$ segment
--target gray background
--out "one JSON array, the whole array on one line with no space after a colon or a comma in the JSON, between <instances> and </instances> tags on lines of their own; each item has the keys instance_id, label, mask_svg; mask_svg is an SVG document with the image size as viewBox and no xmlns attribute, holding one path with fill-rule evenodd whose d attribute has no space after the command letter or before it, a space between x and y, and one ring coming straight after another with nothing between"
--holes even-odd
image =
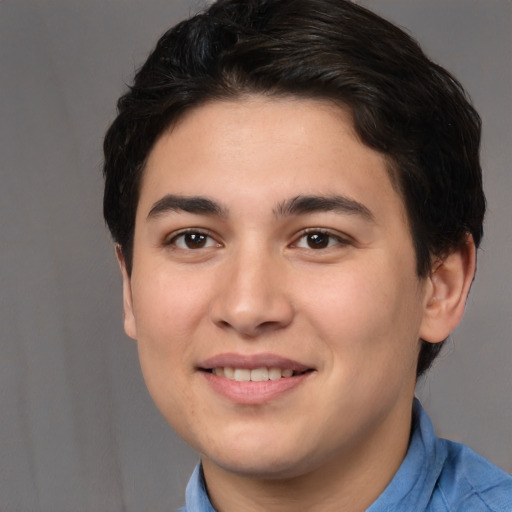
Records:
<instances>
[{"instance_id":1,"label":"gray background","mask_svg":"<svg viewBox=\"0 0 512 512\"><path fill-rule=\"evenodd\" d=\"M116 511L172 511L182 503L184 486L197 457L180 441L157 412L145 389L137 363L135 342L124 337L121 324L121 288L111 244L101 218L101 144L104 131L114 115L115 101L164 28L197 9L199 2L162 0L0 0L0 508L3 512ZM469 300L467 315L434 370L419 386L419 393L442 435L465 442L508 471L512 471L512 233L511 180L512 3L507 0L376 0L363 3L410 29L431 56L453 71L467 87L484 120L483 160L489 208L484 245L479 257L478 277Z\"/></svg>"}]
</instances>

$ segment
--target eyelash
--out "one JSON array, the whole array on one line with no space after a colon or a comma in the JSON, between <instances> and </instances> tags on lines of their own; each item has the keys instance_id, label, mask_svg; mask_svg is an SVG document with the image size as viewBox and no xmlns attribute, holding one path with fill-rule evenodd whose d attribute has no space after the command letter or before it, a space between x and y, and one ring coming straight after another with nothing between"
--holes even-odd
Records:
<instances>
[{"instance_id":1,"label":"eyelash","mask_svg":"<svg viewBox=\"0 0 512 512\"><path fill-rule=\"evenodd\" d=\"M189 228L190 229L183 230L177 233L172 234L172 236L164 240L164 246L171 247L178 249L187 250L195 250L207 248L214 246L219 247L221 246L213 237L210 232L203 230L199 229ZM194 248L190 247L180 247L177 242L178 240L183 239L183 243L186 244L185 237L188 235L195 235L199 237L203 237L207 244L209 240L211 245L203 246L199 246Z\"/></svg>"},{"instance_id":2,"label":"eyelash","mask_svg":"<svg viewBox=\"0 0 512 512\"><path fill-rule=\"evenodd\" d=\"M336 245L346 246L350 244L350 241L346 238L343 237L328 230L316 228L311 228L302 232L300 236L296 239L297 241L293 243L293 246L298 247L301 240L313 235L321 235L328 238L326 246L320 246L320 244L316 247L311 247L308 243L308 247L304 247L302 248L313 250L317 250L328 249ZM335 242L334 244L330 243L334 240Z\"/></svg>"},{"instance_id":3,"label":"eyelash","mask_svg":"<svg viewBox=\"0 0 512 512\"><path fill-rule=\"evenodd\" d=\"M337 245L345 246L351 242L347 239L328 230L316 228L311 228L302 232L299 237L294 240L297 240L290 245L293 247L307 249L315 251L327 249ZM215 241L215 239L209 231L198 229L190 228L174 234L169 238L164 241L164 245L168 247L170 246L177 249L188 250L195 250L204 249L215 246L221 248L221 244ZM201 240L196 247L189 247L185 239L187 235L194 236L198 236ZM316 247L310 246L307 240L308 236L320 235L320 239ZM306 240L307 247L300 247L301 240ZM178 245L177 241L183 239L183 246ZM200 245L202 240L205 245ZM326 245L323 245L326 237Z\"/></svg>"}]
</instances>

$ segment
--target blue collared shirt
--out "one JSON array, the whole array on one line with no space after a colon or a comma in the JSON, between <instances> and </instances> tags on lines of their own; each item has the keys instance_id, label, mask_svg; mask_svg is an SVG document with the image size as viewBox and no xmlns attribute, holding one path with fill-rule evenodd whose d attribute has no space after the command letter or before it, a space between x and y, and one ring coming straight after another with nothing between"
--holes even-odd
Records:
<instances>
[{"instance_id":1,"label":"blue collared shirt","mask_svg":"<svg viewBox=\"0 0 512 512\"><path fill-rule=\"evenodd\" d=\"M369 512L512 512L512 477L480 456L464 445L438 438L435 434L431 421L419 402L415 399L413 411L413 430L407 455L391 482L377 500L366 510ZM177 512L215 512L208 497L200 466L196 466L186 490L186 506Z\"/></svg>"}]
</instances>

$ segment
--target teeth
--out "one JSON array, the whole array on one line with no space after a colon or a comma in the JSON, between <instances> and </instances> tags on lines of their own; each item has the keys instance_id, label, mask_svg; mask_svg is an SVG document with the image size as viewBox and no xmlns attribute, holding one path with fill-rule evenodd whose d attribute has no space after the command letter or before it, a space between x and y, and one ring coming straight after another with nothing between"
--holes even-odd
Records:
<instances>
[{"instance_id":1,"label":"teeth","mask_svg":"<svg viewBox=\"0 0 512 512\"><path fill-rule=\"evenodd\" d=\"M251 371L248 369L238 369L238 368L234 370L234 380L237 381L241 382L250 381L251 379Z\"/></svg>"},{"instance_id":2,"label":"teeth","mask_svg":"<svg viewBox=\"0 0 512 512\"><path fill-rule=\"evenodd\" d=\"M267 368L263 367L250 370L250 369L226 367L217 367L212 369L212 373L220 377L224 377L228 379L243 382L253 381L254 382L263 382L269 380L274 381L283 378L288 378L293 376L293 369L283 369L276 367Z\"/></svg>"},{"instance_id":3,"label":"teeth","mask_svg":"<svg viewBox=\"0 0 512 512\"><path fill-rule=\"evenodd\" d=\"M250 377L251 381L258 382L265 381L269 379L269 373L267 368L260 368L256 369L252 369L250 373Z\"/></svg>"},{"instance_id":4,"label":"teeth","mask_svg":"<svg viewBox=\"0 0 512 512\"><path fill-rule=\"evenodd\" d=\"M272 380L279 380L282 376L282 372L280 368L273 367L269 369L269 379Z\"/></svg>"}]
</instances>

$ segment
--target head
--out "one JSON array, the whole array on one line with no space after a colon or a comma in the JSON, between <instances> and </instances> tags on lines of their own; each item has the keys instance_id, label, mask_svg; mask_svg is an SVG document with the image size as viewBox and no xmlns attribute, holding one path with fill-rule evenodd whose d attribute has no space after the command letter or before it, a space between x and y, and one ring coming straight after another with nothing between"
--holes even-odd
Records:
<instances>
[{"instance_id":1,"label":"head","mask_svg":"<svg viewBox=\"0 0 512 512\"><path fill-rule=\"evenodd\" d=\"M115 241L119 245L127 270L131 273L135 221L141 184L149 156L159 138L188 113L215 100L237 100L249 95L259 95L270 99L289 98L324 100L349 113L356 135L362 143L385 157L390 180L402 199L407 215L416 258L416 271L419 278L427 276L438 261L468 242L468 236L478 248L482 235L482 225L485 206L479 161L480 121L459 83L445 70L428 59L412 38L393 25L352 2L341 0L220 0L203 13L181 23L164 34L142 68L137 72L133 86L118 102L118 115L105 137L105 178L104 215ZM423 341L416 373L420 376L431 364L443 344Z\"/></svg>"}]
</instances>

